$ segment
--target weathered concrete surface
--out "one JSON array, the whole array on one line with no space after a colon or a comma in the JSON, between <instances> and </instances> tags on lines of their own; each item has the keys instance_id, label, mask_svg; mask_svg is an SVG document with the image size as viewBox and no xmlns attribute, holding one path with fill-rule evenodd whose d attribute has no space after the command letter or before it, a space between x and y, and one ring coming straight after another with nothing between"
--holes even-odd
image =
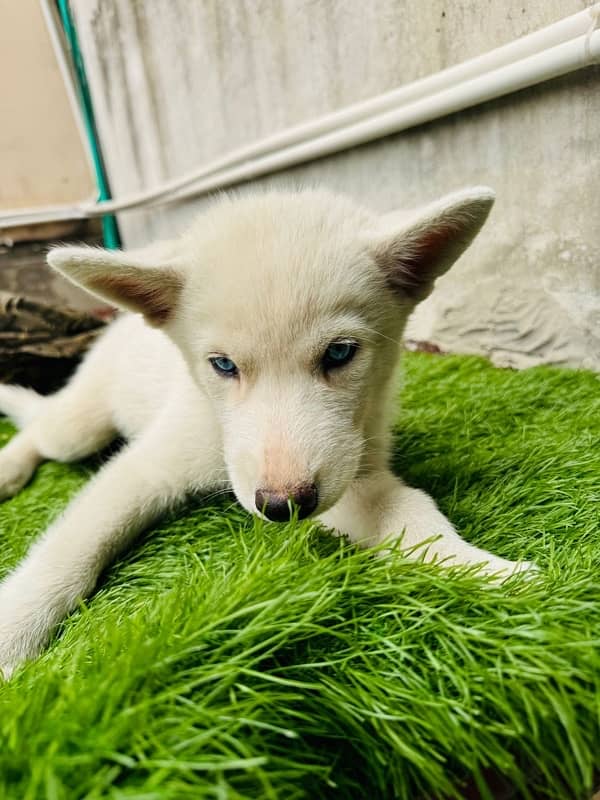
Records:
<instances>
[{"instance_id":1,"label":"weathered concrete surface","mask_svg":"<svg viewBox=\"0 0 600 800\"><path fill-rule=\"evenodd\" d=\"M463 3L386 0L366 4L355 0L253 0L153 3L135 0L75 0L74 6L114 195L118 196L183 173L214 156L292 124L389 89L481 53L590 5L574 0L548 0L544 3L509 0L473 0ZM480 239L416 314L409 335L434 340L447 349L486 353L499 362L521 366L542 361L600 368L600 201L596 186L600 165L600 68L595 67L398 135L276 175L259 183L321 182L347 192L381 210L420 203L468 183L486 183L498 190L498 203ZM120 222L126 243L131 246L176 233L206 201L201 199L185 205L123 215Z\"/></svg>"},{"instance_id":2,"label":"weathered concrete surface","mask_svg":"<svg viewBox=\"0 0 600 800\"><path fill-rule=\"evenodd\" d=\"M0 210L50 205L84 200L94 196L94 181L90 163L80 137L52 45L38 0L0 0ZM22 231L12 230L11 238L19 238Z\"/></svg>"}]
</instances>

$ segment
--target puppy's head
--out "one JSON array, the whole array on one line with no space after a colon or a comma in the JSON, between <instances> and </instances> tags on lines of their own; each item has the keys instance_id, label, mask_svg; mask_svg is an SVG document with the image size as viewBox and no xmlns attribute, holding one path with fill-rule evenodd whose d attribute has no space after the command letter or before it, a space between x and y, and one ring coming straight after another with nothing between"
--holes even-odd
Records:
<instances>
[{"instance_id":1,"label":"puppy's head","mask_svg":"<svg viewBox=\"0 0 600 800\"><path fill-rule=\"evenodd\" d=\"M226 464L233 488L240 502L249 510L277 520L290 518L290 500L296 504L300 516L323 512L337 502L350 482L362 471L386 465L386 401L404 325L415 304L428 295L436 278L445 272L469 244L485 220L493 202L493 193L487 188L474 188L449 196L419 211L376 216L344 198L321 191L251 195L221 200L179 240L130 253L81 248L60 248L50 252L49 263L76 283L120 307L143 314L150 325L161 327L180 349L199 388L210 401L221 424Z\"/></svg>"}]
</instances>

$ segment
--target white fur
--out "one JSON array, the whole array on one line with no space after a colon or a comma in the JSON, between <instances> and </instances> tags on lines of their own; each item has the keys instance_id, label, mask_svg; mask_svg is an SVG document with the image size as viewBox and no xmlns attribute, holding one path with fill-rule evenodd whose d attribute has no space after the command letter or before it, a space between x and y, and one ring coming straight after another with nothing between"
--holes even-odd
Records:
<instances>
[{"instance_id":1,"label":"white fur","mask_svg":"<svg viewBox=\"0 0 600 800\"><path fill-rule=\"evenodd\" d=\"M37 654L58 622L93 588L102 569L168 506L182 500L188 492L232 488L242 505L256 514L255 493L259 487L284 493L307 481L319 486L318 519L357 542L372 545L399 536L414 555L456 564L478 564L488 573L508 574L528 566L500 559L463 541L427 495L406 486L388 471L390 395L403 327L411 310L477 234L494 200L489 189L475 188L456 194L420 211L379 217L341 197L322 191L275 193L222 199L180 239L132 253L114 253L88 248L58 248L49 254L49 264L78 284L138 314L125 314L109 328L65 388L48 399L16 387L0 387L0 405L23 429L0 453L0 496L7 497L21 489L42 459L73 461L96 451L119 433L131 441L95 477L31 549L24 561L0 585L0 669L7 678L20 663ZM360 344L355 358L342 368L324 375L318 366L326 346L341 338ZM238 364L239 378L225 378L215 373L207 358L224 353Z\"/></svg>"}]
</instances>

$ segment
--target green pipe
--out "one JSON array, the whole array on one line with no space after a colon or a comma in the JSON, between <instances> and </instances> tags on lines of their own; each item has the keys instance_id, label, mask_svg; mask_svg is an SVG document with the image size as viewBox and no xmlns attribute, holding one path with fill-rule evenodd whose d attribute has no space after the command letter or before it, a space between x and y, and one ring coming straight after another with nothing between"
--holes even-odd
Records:
<instances>
[{"instance_id":1,"label":"green pipe","mask_svg":"<svg viewBox=\"0 0 600 800\"><path fill-rule=\"evenodd\" d=\"M58 9L71 54L76 76L78 92L86 131L91 151L98 190L98 201L111 199L110 190L98 142L98 136L94 117L93 108L77 34L68 0L57 0ZM102 216L102 224L104 243L108 249L117 249L120 245L120 240L116 220L113 215Z\"/></svg>"}]
</instances>

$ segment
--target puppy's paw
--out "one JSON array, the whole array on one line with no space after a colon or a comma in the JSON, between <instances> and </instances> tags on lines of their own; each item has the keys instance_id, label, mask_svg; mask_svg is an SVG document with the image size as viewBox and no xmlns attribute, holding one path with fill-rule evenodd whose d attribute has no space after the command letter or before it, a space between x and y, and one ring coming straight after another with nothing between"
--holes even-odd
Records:
<instances>
[{"instance_id":1,"label":"puppy's paw","mask_svg":"<svg viewBox=\"0 0 600 800\"><path fill-rule=\"evenodd\" d=\"M0 685L3 682L7 682L11 677L17 665L12 663L10 659L4 657L0 648Z\"/></svg>"},{"instance_id":2,"label":"puppy's paw","mask_svg":"<svg viewBox=\"0 0 600 800\"><path fill-rule=\"evenodd\" d=\"M510 561L498 558L494 558L483 566L483 572L491 577L494 583L502 583L512 577L518 575L524 576L527 580L531 580L537 577L540 573L539 567L532 562L524 561Z\"/></svg>"},{"instance_id":3,"label":"puppy's paw","mask_svg":"<svg viewBox=\"0 0 600 800\"><path fill-rule=\"evenodd\" d=\"M26 660L27 646L27 635L23 636L23 632L16 630L16 628L0 622L0 682L9 680L15 670L20 664Z\"/></svg>"},{"instance_id":4,"label":"puppy's paw","mask_svg":"<svg viewBox=\"0 0 600 800\"><path fill-rule=\"evenodd\" d=\"M20 462L14 458L10 457L3 458L0 452L0 502L12 497L20 491L27 483L31 479L32 471L30 464Z\"/></svg>"},{"instance_id":5,"label":"puppy's paw","mask_svg":"<svg viewBox=\"0 0 600 800\"><path fill-rule=\"evenodd\" d=\"M39 602L35 602L31 590L36 584L36 575L22 575L14 573L0 583L0 679L8 680L19 666L39 653L44 640L44 617L45 607Z\"/></svg>"},{"instance_id":6,"label":"puppy's paw","mask_svg":"<svg viewBox=\"0 0 600 800\"><path fill-rule=\"evenodd\" d=\"M35 615L29 615L18 609L8 616L0 602L0 681L7 681L19 667L39 654L45 641L43 626Z\"/></svg>"}]
</instances>

